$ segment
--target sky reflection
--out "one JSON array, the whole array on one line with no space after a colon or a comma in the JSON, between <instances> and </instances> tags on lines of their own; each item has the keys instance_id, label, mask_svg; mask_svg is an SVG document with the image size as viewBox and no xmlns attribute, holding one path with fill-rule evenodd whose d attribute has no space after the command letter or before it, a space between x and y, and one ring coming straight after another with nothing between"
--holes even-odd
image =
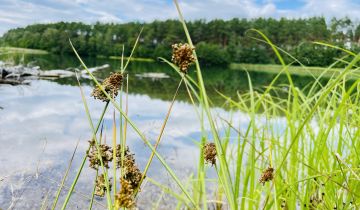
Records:
<instances>
[{"instance_id":1,"label":"sky reflection","mask_svg":"<svg viewBox=\"0 0 360 210\"><path fill-rule=\"evenodd\" d=\"M11 204L12 187L18 193L25 189L33 191L35 187L37 192L31 195L24 193L23 198L17 207L30 208L39 208L39 201L43 199L44 195L50 192L51 197L55 194L57 186L53 181L59 182L65 171L72 153L78 140L79 144L67 184L69 185L74 177L87 148L91 133L82 102L79 88L75 86L63 85L50 81L32 81L30 86L10 86L4 85L0 86L0 106L4 108L0 113L0 208L7 207ZM158 150L166 161L175 171L182 181L187 179L197 166L198 154L197 143L201 134L196 114L192 105L186 102L176 101ZM135 94L129 94L129 116L148 139L154 144L168 109L171 102L152 98L147 95ZM140 169L143 169L150 154L150 150L145 145L134 131L129 126L127 138L127 143L135 156ZM250 119L246 114L239 112L232 113L220 108L212 108L214 116L230 119L231 114L233 125L240 125L241 131L246 129ZM156 180L173 186L171 179L156 157L147 176L157 179ZM91 192L95 172L86 167L79 181L78 191ZM114 109L111 105L104 118L104 134L107 142L111 142L111 133ZM89 107L95 125L105 104L87 97ZM160 193L159 189L147 184L141 195L152 199L153 193L147 193L156 191ZM40 178L32 180L27 184L26 177L32 177L36 172L39 163ZM272 119L279 124L279 134L285 125L284 118ZM91 86L84 86L85 96L90 96ZM218 120L216 122L220 130L224 123ZM76 205L85 205L89 202L82 197L83 204L76 203ZM42 152L46 141L45 153ZM120 117L117 111L116 118ZM260 122L265 119L260 117ZM206 123L204 127L210 127ZM31 202L31 206L26 206Z\"/></svg>"},{"instance_id":2,"label":"sky reflection","mask_svg":"<svg viewBox=\"0 0 360 210\"><path fill-rule=\"evenodd\" d=\"M72 153L78 140L80 141L69 180L74 176L82 158L86 151L91 134L78 87L67 85L62 85L49 81L40 81L32 81L30 86L0 86L0 106L4 108L0 113L0 141L2 145L0 149L0 176L3 180L0 184L0 207L6 207L9 203L10 194L9 185L19 190L24 188L25 175L34 174L40 161L40 171L47 173L36 182L46 183L51 186L47 177L52 177L59 181L65 170ZM198 153L197 147L195 143L200 135L200 128L192 105L184 102L176 102L172 112L159 148L159 152L170 165L185 179L196 166ZM157 137L170 102L157 99L151 99L148 95L129 94L129 116L152 143ZM133 130L129 129L127 142L131 150L135 155L140 168L144 167L150 154L149 150ZM149 173L149 177L162 177L163 181L170 180L166 172L161 166L159 161L155 159ZM96 122L101 113L104 103L96 101L88 96L88 102L94 122ZM113 109L111 106L105 116L104 126L106 141L111 141L111 133ZM84 184L79 188L89 192L93 176L83 176L79 182ZM85 85L84 89L85 95L90 96L91 87ZM213 110L222 114L228 113L221 109L217 109ZM92 170L86 169L83 174L93 174ZM45 191L40 191L38 197L44 196ZM46 145L44 153L42 153L45 141ZM120 116L116 112L116 117Z\"/></svg>"}]
</instances>

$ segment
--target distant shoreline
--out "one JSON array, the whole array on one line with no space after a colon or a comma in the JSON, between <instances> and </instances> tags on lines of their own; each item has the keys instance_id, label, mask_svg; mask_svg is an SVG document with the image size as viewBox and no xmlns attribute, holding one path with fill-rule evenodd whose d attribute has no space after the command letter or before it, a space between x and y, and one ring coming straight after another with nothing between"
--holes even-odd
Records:
<instances>
[{"instance_id":1,"label":"distant shoreline","mask_svg":"<svg viewBox=\"0 0 360 210\"><path fill-rule=\"evenodd\" d=\"M46 50L34 49L25 48L11 47L0 47L0 55L5 54L48 54L48 52Z\"/></svg>"},{"instance_id":2,"label":"distant shoreline","mask_svg":"<svg viewBox=\"0 0 360 210\"><path fill-rule=\"evenodd\" d=\"M317 77L321 76L325 78L329 78L340 73L344 69L338 68L316 67L312 67L304 66L306 67L298 66L288 66L287 68L291 75L306 76L312 76ZM273 74L277 74L281 72L282 70L282 75L286 73L285 69L280 65L274 64L257 64L235 63L231 63L229 66L230 69L235 70L239 70L243 71L245 70L251 72L260 72ZM357 78L360 78L360 73L354 71L351 75L354 76L349 79Z\"/></svg>"},{"instance_id":3,"label":"distant shoreline","mask_svg":"<svg viewBox=\"0 0 360 210\"><path fill-rule=\"evenodd\" d=\"M335 74L335 75L341 72L343 70L340 68L314 67L313 66L309 67L309 66L304 67L300 66L288 66L288 70L292 75L303 76L311 76L318 77L321 75L325 78L329 78ZM286 73L282 66L277 64L262 64L240 63L231 63L228 67L232 70L236 70L254 72L260 72L264 73L277 74L284 70L283 73L284 75ZM0 47L0 55L7 54L27 54L42 55L49 54L46 50L34 49L11 47ZM138 62L155 62L155 59L150 58L136 57L132 57L130 60ZM107 56L99 55L95 58L102 58L116 60L121 60L121 56ZM354 72L353 73L354 78L360 78L360 73ZM124 57L124 60L128 60L130 57Z\"/></svg>"}]
</instances>

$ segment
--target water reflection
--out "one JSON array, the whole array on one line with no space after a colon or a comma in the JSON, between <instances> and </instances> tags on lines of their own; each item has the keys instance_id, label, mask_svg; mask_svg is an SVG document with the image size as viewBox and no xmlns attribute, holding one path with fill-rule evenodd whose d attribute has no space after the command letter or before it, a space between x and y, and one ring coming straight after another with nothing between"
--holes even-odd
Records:
<instances>
[{"instance_id":1,"label":"water reflection","mask_svg":"<svg viewBox=\"0 0 360 210\"><path fill-rule=\"evenodd\" d=\"M129 93L145 94L153 98L165 100L170 100L172 95L175 91L176 87L175 83L179 82L179 75L166 64L157 61L155 62L130 62L127 71L131 76ZM206 87L214 106L223 106L224 99L217 93L220 92L229 97L237 98L237 92L244 93L249 90L249 85L248 76L245 71L233 70L222 67L203 68L203 75ZM0 59L7 60L17 64L21 63L37 65L46 70L55 69L65 69L69 67L76 67L80 68L80 64L75 56L61 56L49 54L47 55L24 55L11 56L1 55ZM100 66L106 64L110 64L111 68L107 71L98 72L96 76L102 78L108 76L110 71L116 71L120 69L120 61L103 58L84 57L83 60L89 67ZM260 92L271 83L276 75L259 72L249 72L253 88ZM305 93L315 81L313 77L296 76L292 76L293 84L300 89L304 89ZM146 78L139 78L134 75L149 72L153 72L164 73L171 78L153 81ZM54 81L60 84L73 85L77 85L75 78L64 78L55 80ZM289 84L288 79L285 75L281 75L274 85L285 85ZM178 97L178 100L190 102L185 89L182 89ZM275 94L282 98L287 98L287 92L280 91ZM189 71L189 75L196 79L196 73L193 66ZM89 79L81 81L86 84L94 85ZM321 79L319 82L323 85L327 84L327 79Z\"/></svg>"},{"instance_id":2,"label":"water reflection","mask_svg":"<svg viewBox=\"0 0 360 210\"><path fill-rule=\"evenodd\" d=\"M64 78L51 81L35 80L28 86L12 86L4 85L0 86L0 106L4 108L0 113L0 208L6 208L12 205L12 197L22 197L16 201L16 208L35 209L39 208L44 197L48 194L51 202L58 186L54 181L59 182L66 169L70 157L78 140L80 141L67 186L74 176L82 158L88 146L91 131L87 121L79 89L75 78ZM135 63L129 65L129 116L135 123L153 143L157 136L179 79L178 75L164 64ZM158 151L184 181L197 166L198 148L195 142L199 140L200 128L193 108L183 87L175 104ZM237 91L245 91L249 88L246 73L237 71L225 70L209 70L203 72L209 93L214 103L213 114L228 118L231 113L221 108L223 101L215 91L215 89L227 95L235 97ZM88 202L86 195L90 195L94 176L94 172L86 167L80 179L77 191L85 193L85 196L77 193L72 200L72 208L76 207L83 208ZM139 167L143 169L150 152L134 131L129 129L127 142L130 148L135 154ZM34 65L39 65L44 69L56 69L77 66L77 61L73 59L58 63L52 60L59 58L43 57L26 58L32 60ZM156 158L149 172L149 176L169 185L174 186L167 174ZM147 184L140 195L139 206L148 207L147 201L153 201L158 199L159 189ZM256 89L270 83L274 75L252 73L251 76ZM100 116L104 104L87 97L92 116L95 124ZM145 72L164 72L171 77L159 80L135 77L134 75ZM105 114L104 128L107 141L111 141L112 114L113 107ZM249 119L247 115L240 112L234 112L233 123L245 129L248 125ZM113 61L98 59L84 59L88 66L97 66L107 63L112 64L112 70L118 69L118 61ZM93 84L90 80L83 79L82 82L85 93L89 97ZM109 71L97 73L97 77L102 78L108 75ZM39 170L39 176L34 178L35 172ZM172 208L163 203L164 209ZM46 145L44 153L42 153L45 141ZM96 207L102 209L101 204Z\"/></svg>"},{"instance_id":3,"label":"water reflection","mask_svg":"<svg viewBox=\"0 0 360 210\"><path fill-rule=\"evenodd\" d=\"M22 193L22 200L17 201L17 207L37 208L44 195L49 191L52 197L57 187L50 178L59 182L66 168L67 163L75 147L77 140L81 140L79 145L69 181L73 177L82 157L86 150L91 132L87 121L78 87L70 85L60 85L52 81L32 81L30 86L0 86L0 105L5 109L1 110L0 125L0 141L2 145L0 149L0 176L3 180L0 184L0 207L6 207L10 206L12 193L11 186L14 190L16 198L21 191L27 189L28 193ZM200 129L192 105L185 102L178 101L175 105L166 129L159 151L170 165L185 179L196 166L197 150L193 141L198 141ZM164 100L151 98L148 94L130 93L129 98L129 116L151 141L156 139L170 102ZM128 143L131 149L135 154L140 167L143 169L150 152L133 131L129 128L128 137ZM86 169L80 181L79 191L91 192L91 185L94 174L92 170ZM159 180L167 181L167 174L156 159L149 172L149 177L163 177ZM100 115L104 104L88 98L89 106L95 123ZM111 142L112 108L106 113L104 126L107 140ZM31 182L27 182L31 174L35 174L40 159L39 171L42 175L37 179L31 179ZM85 95L90 96L91 86L84 85ZM213 111L223 115L229 114L224 110L218 108ZM37 193L30 195L28 191L32 191L36 188ZM47 142L45 150L42 155L43 146L45 141ZM82 199L86 205L86 200Z\"/></svg>"}]
</instances>

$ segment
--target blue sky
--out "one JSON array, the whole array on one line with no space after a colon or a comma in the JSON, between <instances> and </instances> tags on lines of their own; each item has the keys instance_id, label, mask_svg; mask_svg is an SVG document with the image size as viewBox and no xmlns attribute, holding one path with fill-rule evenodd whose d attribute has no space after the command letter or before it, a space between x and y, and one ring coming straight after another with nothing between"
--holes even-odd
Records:
<instances>
[{"instance_id":1,"label":"blue sky","mask_svg":"<svg viewBox=\"0 0 360 210\"><path fill-rule=\"evenodd\" d=\"M82 21L88 23L93 23L97 21L104 22L117 22L121 23L131 21L151 21L157 19L161 20L171 18L177 18L177 14L174 6L171 0L0 0L0 35L12 28L25 26L29 24L38 23L45 23L61 21ZM325 16L328 20L332 17L340 17L349 16L352 20L360 22L360 0L179 0L181 6L186 19L204 19L209 20L217 18L229 19L235 17L244 18L267 17L272 17L276 18L283 17L296 18L300 17L321 16Z\"/></svg>"}]
</instances>

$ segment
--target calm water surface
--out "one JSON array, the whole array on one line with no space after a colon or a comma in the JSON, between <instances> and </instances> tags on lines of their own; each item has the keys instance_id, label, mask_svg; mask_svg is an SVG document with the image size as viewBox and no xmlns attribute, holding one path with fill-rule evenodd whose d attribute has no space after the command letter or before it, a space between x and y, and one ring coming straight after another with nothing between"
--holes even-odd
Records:
<instances>
[{"instance_id":1,"label":"calm water surface","mask_svg":"<svg viewBox=\"0 0 360 210\"><path fill-rule=\"evenodd\" d=\"M79 89L74 78L53 80L32 80L30 84L18 86L0 85L0 120L0 208L6 209L10 207L14 209L38 209L45 198L52 202L56 191L77 143L79 143L66 185L70 185L88 146L88 141L91 137L91 131L86 116ZM165 64L157 63L134 63L129 66L129 116L146 136L154 143L180 78ZM200 132L199 124L194 110L185 93L185 89L181 89L179 97L176 101L159 148L159 152L176 172L181 179L185 181L195 170L197 165L198 149L196 144L199 140ZM209 93L213 101L213 113L225 117L230 117L230 112L222 107L224 101L216 94L215 89L230 96L235 96L237 91L247 91L248 83L244 72L218 68L203 71ZM95 173L86 166L70 204L70 209L78 208L83 209L88 203ZM56 56L27 56L21 62L40 65L42 69L63 69L69 67L76 67L80 64L73 58L63 58ZM131 150L135 155L139 167L143 169L150 154L149 150L132 129L129 129L127 142ZM147 182L140 194L138 205L141 209L146 209L161 197L161 190ZM101 113L104 103L97 101L90 97L93 86L91 81L83 79L82 84L89 106L95 124ZM159 162L155 159L149 171L149 177L176 189L177 188ZM101 65L107 63L111 64L111 69L97 73L98 78L102 78L108 75L110 71L118 69L118 61L90 58L85 60L89 67ZM104 127L105 138L110 144L111 138L112 120L114 109L110 106L105 116ZM260 87L269 83L274 75L256 74L251 75L256 83L254 87ZM136 76L145 72L164 72L171 77L162 79L142 78ZM244 113L233 112L233 121L245 128L248 123L248 118ZM163 196L160 205L163 209L171 208L174 203L170 197ZM102 209L105 199L96 199L95 208ZM18 58L14 58L15 63L20 62ZM65 196L61 196L60 205ZM120 114L116 113L117 119Z\"/></svg>"}]
</instances>

